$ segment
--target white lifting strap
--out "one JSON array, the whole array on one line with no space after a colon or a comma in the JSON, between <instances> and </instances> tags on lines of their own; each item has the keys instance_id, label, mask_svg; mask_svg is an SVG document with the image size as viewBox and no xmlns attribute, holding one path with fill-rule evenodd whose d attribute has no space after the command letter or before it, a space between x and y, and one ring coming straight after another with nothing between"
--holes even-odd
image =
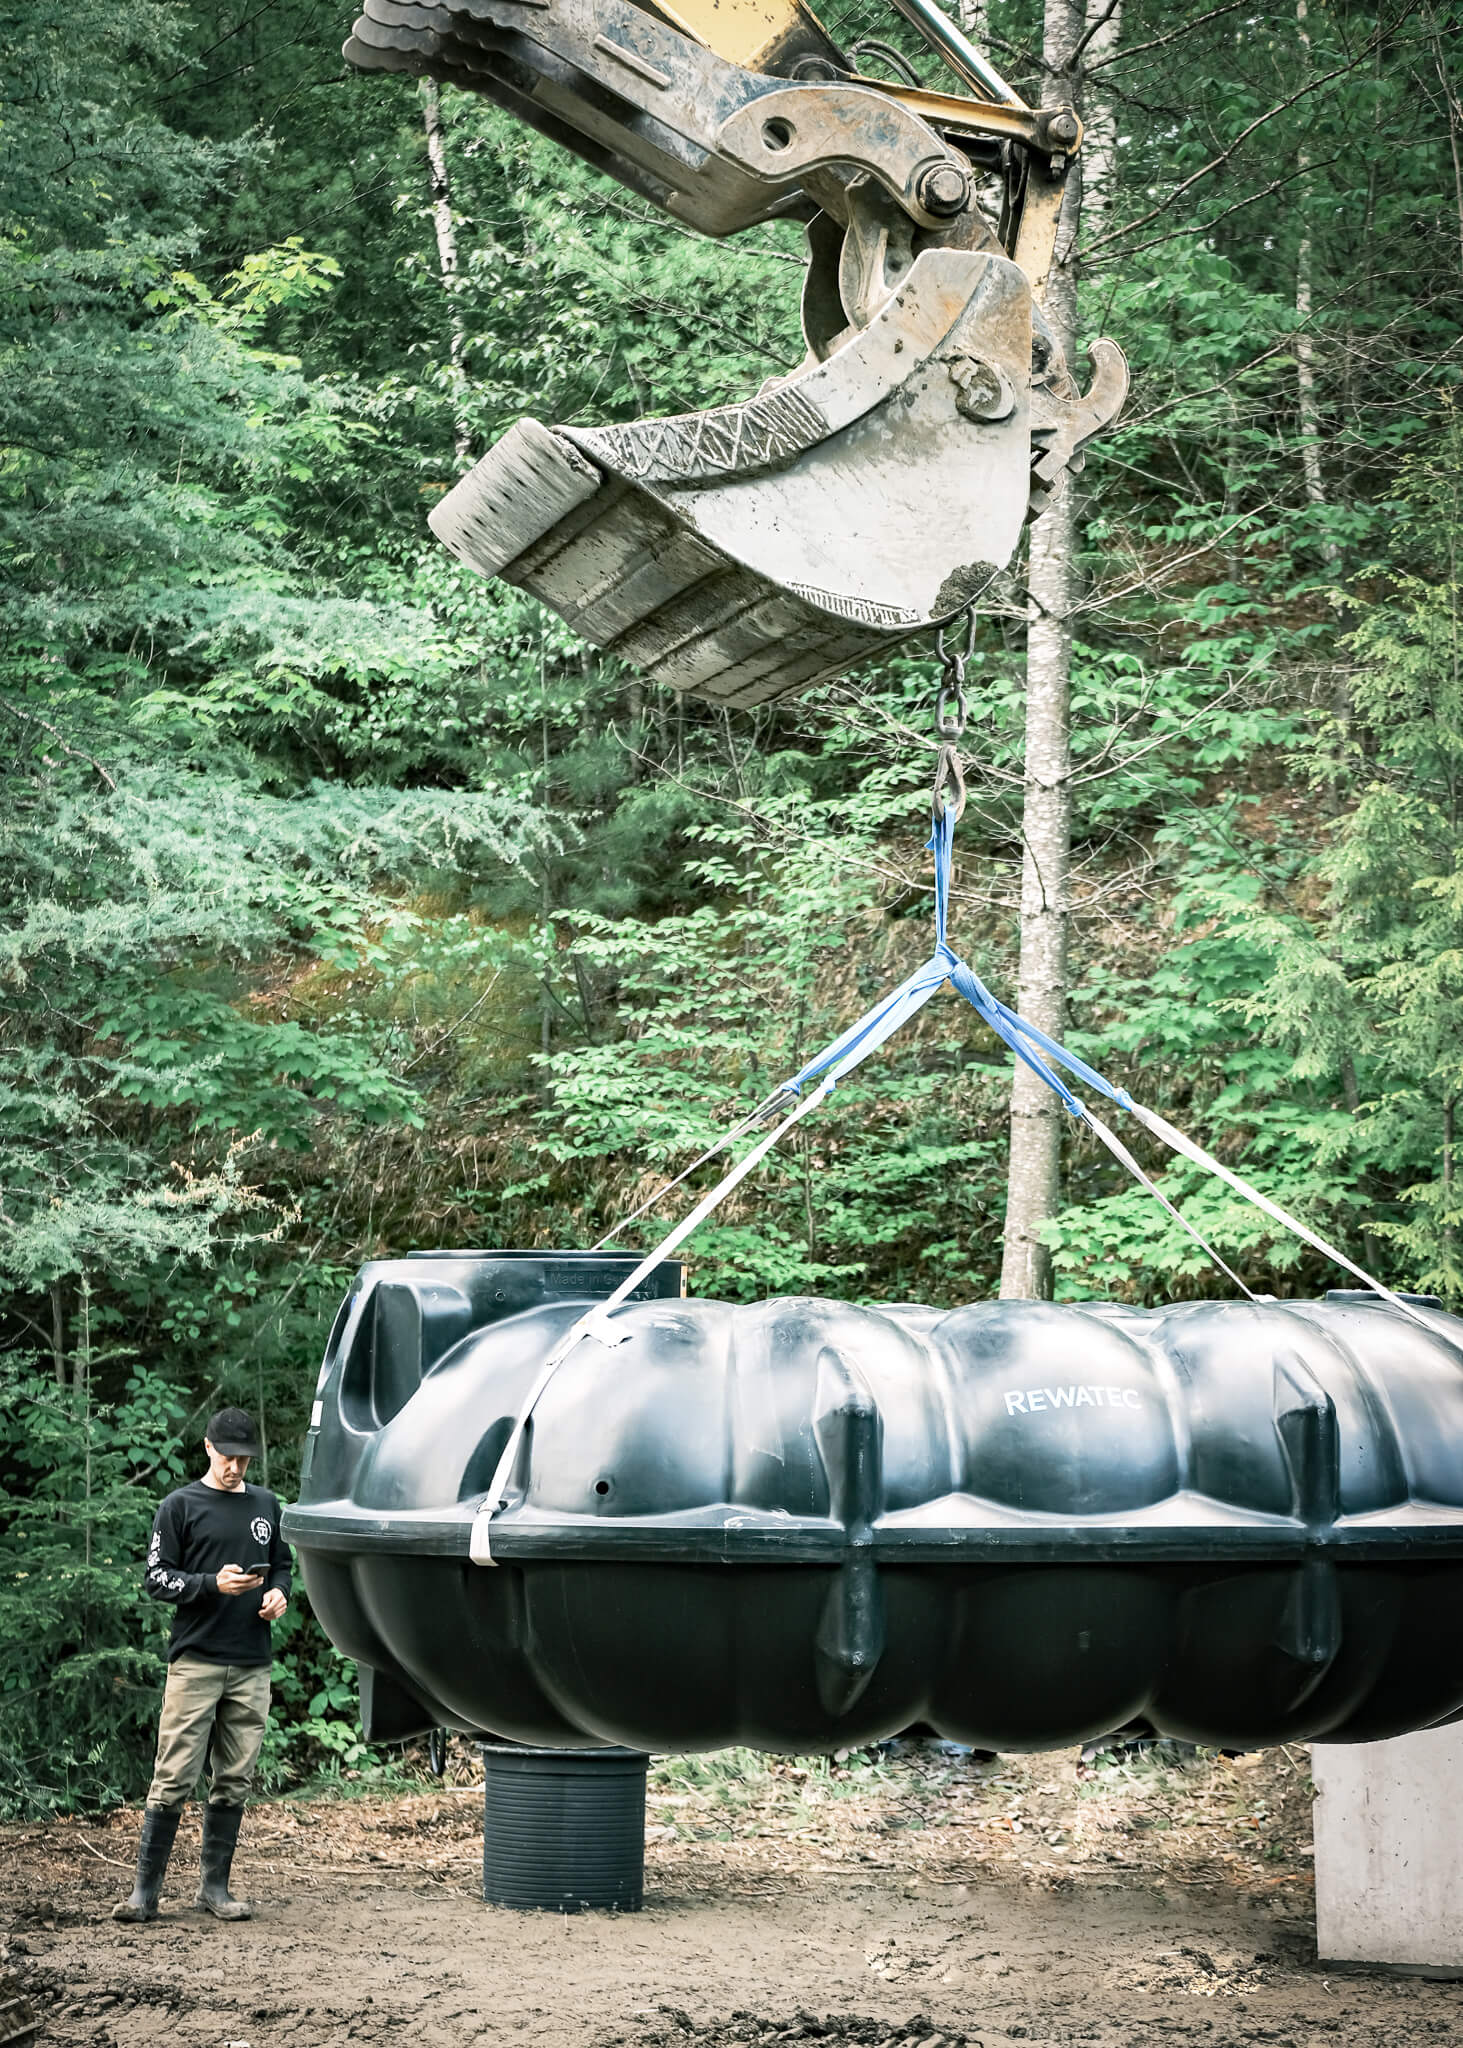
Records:
<instances>
[{"instance_id":1,"label":"white lifting strap","mask_svg":"<svg viewBox=\"0 0 1463 2048\"><path fill-rule=\"evenodd\" d=\"M491 1549L492 1521L504 1506L536 1403L562 1363L581 1342L592 1339L609 1348L623 1342L629 1333L615 1328L611 1313L711 1214L728 1194L758 1165L790 1129L831 1094L837 1076L831 1074L817 1089L801 1100L777 1126L754 1146L621 1282L607 1298L579 1317L549 1354L522 1403L487 1492L474 1517L470 1538L470 1560L481 1565L496 1565Z\"/></svg>"},{"instance_id":2,"label":"white lifting strap","mask_svg":"<svg viewBox=\"0 0 1463 2048\"><path fill-rule=\"evenodd\" d=\"M1426 1310L1406 1301L1164 1119L1107 1081L1083 1061L998 1000L946 944L945 931L954 813L937 816L931 842L936 854L936 950L929 960L808 1063L800 1072L633 1214L638 1215L729 1144L783 1094L795 1095L821 1073L823 1078L620 1283L609 1297L580 1316L550 1353L521 1406L471 1530L470 1553L473 1562L492 1566L491 1525L506 1503L536 1403L562 1362L581 1343L592 1338L609 1349L628 1335L612 1322L613 1311L696 1229L802 1118L828 1097L837 1082L904 1025L948 979L995 1031L1043 1080L1250 1301L1257 1298L1165 1194L1106 1123L1075 1095L1048 1061L1055 1060L1131 1114L1170 1149L1217 1176L1266 1215L1362 1281L1393 1308L1426 1331L1434 1330Z\"/></svg>"}]
</instances>

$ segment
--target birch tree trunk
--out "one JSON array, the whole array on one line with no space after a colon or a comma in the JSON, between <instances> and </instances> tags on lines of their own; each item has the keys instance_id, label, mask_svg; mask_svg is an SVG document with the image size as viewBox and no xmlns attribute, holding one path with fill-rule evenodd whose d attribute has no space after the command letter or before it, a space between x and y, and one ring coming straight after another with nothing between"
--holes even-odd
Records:
<instances>
[{"instance_id":1,"label":"birch tree trunk","mask_svg":"<svg viewBox=\"0 0 1463 2048\"><path fill-rule=\"evenodd\" d=\"M466 466L471 456L471 438L462 407L465 330L456 294L459 263L439 88L435 80L424 77L419 82L427 149L432 213L441 279L448 311L449 360L453 378L453 400L455 420L455 454L459 466Z\"/></svg>"},{"instance_id":2,"label":"birch tree trunk","mask_svg":"<svg viewBox=\"0 0 1463 2048\"><path fill-rule=\"evenodd\" d=\"M1070 849L1070 688L1071 614L1077 591L1076 560L1077 530L1072 481L1065 473L1031 532L1020 939L1017 1006L1023 1016L1054 1037L1063 1035L1066 1008ZM1038 1234L1058 1208L1062 1111L1059 1101L1022 1062L1015 1063L1011 1093L1007 1204L1000 1291L1002 1298L1051 1298L1052 1257ZM1070 362L1075 342L1077 306L1076 244L1083 194L1082 158L1071 168L1045 304L1046 317ZM1046 0L1043 26L1044 106L1080 99L1078 47L1088 26L1081 0ZM1089 0L1094 36L1116 43L1117 10L1108 0ZM1110 109L1105 130L1099 122L1098 177L1110 183L1115 133Z\"/></svg>"},{"instance_id":3,"label":"birch tree trunk","mask_svg":"<svg viewBox=\"0 0 1463 2048\"><path fill-rule=\"evenodd\" d=\"M63 1291L61 1279L56 1279L50 1285L50 1301L52 1321L51 1343L54 1378L59 1389L64 1393L67 1385L67 1369L66 1364Z\"/></svg>"},{"instance_id":4,"label":"birch tree trunk","mask_svg":"<svg viewBox=\"0 0 1463 2048\"><path fill-rule=\"evenodd\" d=\"M1312 316L1312 248L1308 214L1310 157L1304 145L1298 153L1302 233L1297 253L1295 303L1298 327L1296 337L1297 399L1301 438L1302 469L1307 500L1313 507L1324 508L1328 502L1320 445L1321 423L1316 383L1314 343L1309 324ZM1296 0L1298 36L1307 76L1311 68L1311 43L1307 25L1308 13L1307 0ZM1333 574L1339 568L1339 551L1334 540L1323 540L1322 555Z\"/></svg>"},{"instance_id":5,"label":"birch tree trunk","mask_svg":"<svg viewBox=\"0 0 1463 2048\"><path fill-rule=\"evenodd\" d=\"M1118 164L1117 105L1105 79L1105 65L1116 55L1122 28L1122 0L1088 0L1084 33L1082 99L1085 131L1082 152L1081 212L1084 228L1090 241L1104 233L1112 207Z\"/></svg>"},{"instance_id":6,"label":"birch tree trunk","mask_svg":"<svg viewBox=\"0 0 1463 2048\"><path fill-rule=\"evenodd\" d=\"M1434 8L1428 6L1426 20L1437 74L1447 116L1456 219L1458 224L1460 268L1463 268L1463 95L1449 71L1446 60L1444 38ZM1456 30L1449 34L1449 43L1455 50L1457 45Z\"/></svg>"},{"instance_id":7,"label":"birch tree trunk","mask_svg":"<svg viewBox=\"0 0 1463 2048\"><path fill-rule=\"evenodd\" d=\"M1311 232L1310 227L1310 154L1304 143L1298 151L1300 240L1297 249L1295 286L1297 403L1303 483L1308 504L1323 512L1329 501L1321 448L1322 427L1316 375L1314 340L1310 325L1313 309ZM1349 678L1345 664L1338 661L1333 672L1332 715L1342 728L1348 723L1351 709ZM1297 30L1305 77L1309 78L1312 68L1307 0L1296 0ZM1336 540L1322 530L1321 555L1331 578L1340 579L1341 553ZM1328 807L1337 808L1339 790L1332 788Z\"/></svg>"},{"instance_id":8,"label":"birch tree trunk","mask_svg":"<svg viewBox=\"0 0 1463 2048\"><path fill-rule=\"evenodd\" d=\"M1296 337L1297 392L1301 437L1302 468L1307 499L1313 506L1325 507L1327 496L1320 452L1320 418L1316 390L1313 338L1308 326L1312 313L1311 237L1307 225L1297 250L1295 309L1299 325ZM1328 541L1323 546L1328 562L1335 557L1335 543Z\"/></svg>"}]
</instances>

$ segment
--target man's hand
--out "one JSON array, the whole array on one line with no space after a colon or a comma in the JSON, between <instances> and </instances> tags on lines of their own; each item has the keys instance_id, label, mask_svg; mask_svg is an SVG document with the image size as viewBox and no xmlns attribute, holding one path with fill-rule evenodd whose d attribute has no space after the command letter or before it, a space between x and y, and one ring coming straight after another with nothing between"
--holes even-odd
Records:
<instances>
[{"instance_id":1,"label":"man's hand","mask_svg":"<svg viewBox=\"0 0 1463 2048\"><path fill-rule=\"evenodd\" d=\"M261 1604L260 1611L261 1618L268 1622L273 1622L282 1616L285 1611L287 1603L285 1594L276 1588L267 1592Z\"/></svg>"},{"instance_id":2,"label":"man's hand","mask_svg":"<svg viewBox=\"0 0 1463 2048\"><path fill-rule=\"evenodd\" d=\"M226 1564L216 1574L217 1589L222 1594L234 1596L254 1590L262 1583L262 1576L246 1574L237 1564Z\"/></svg>"}]
</instances>

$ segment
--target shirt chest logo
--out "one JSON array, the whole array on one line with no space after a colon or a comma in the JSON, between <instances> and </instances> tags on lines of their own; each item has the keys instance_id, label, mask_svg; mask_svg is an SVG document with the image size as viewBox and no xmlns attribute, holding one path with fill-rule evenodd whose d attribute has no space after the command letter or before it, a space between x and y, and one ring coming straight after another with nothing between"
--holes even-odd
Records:
<instances>
[{"instance_id":1,"label":"shirt chest logo","mask_svg":"<svg viewBox=\"0 0 1463 2048\"><path fill-rule=\"evenodd\" d=\"M272 1533L271 1525L267 1519L261 1516L256 1516L251 1523L251 1531L257 1543L262 1546L267 1544L270 1540Z\"/></svg>"}]
</instances>

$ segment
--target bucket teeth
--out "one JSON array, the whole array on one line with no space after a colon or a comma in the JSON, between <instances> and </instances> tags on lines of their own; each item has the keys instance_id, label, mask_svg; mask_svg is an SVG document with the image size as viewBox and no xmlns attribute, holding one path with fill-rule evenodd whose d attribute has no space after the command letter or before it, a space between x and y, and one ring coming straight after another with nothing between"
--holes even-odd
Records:
<instances>
[{"instance_id":1,"label":"bucket teeth","mask_svg":"<svg viewBox=\"0 0 1463 2048\"><path fill-rule=\"evenodd\" d=\"M662 682L725 706L763 704L840 671L901 636L850 623L734 562L646 495L606 482L577 499L563 459L576 451L534 421L520 422L432 514L433 529L451 550L485 574L499 574L543 601L586 639ZM518 470L526 434L556 445L531 491L515 497L504 473ZM558 495L567 513L544 530L535 520Z\"/></svg>"}]
</instances>

